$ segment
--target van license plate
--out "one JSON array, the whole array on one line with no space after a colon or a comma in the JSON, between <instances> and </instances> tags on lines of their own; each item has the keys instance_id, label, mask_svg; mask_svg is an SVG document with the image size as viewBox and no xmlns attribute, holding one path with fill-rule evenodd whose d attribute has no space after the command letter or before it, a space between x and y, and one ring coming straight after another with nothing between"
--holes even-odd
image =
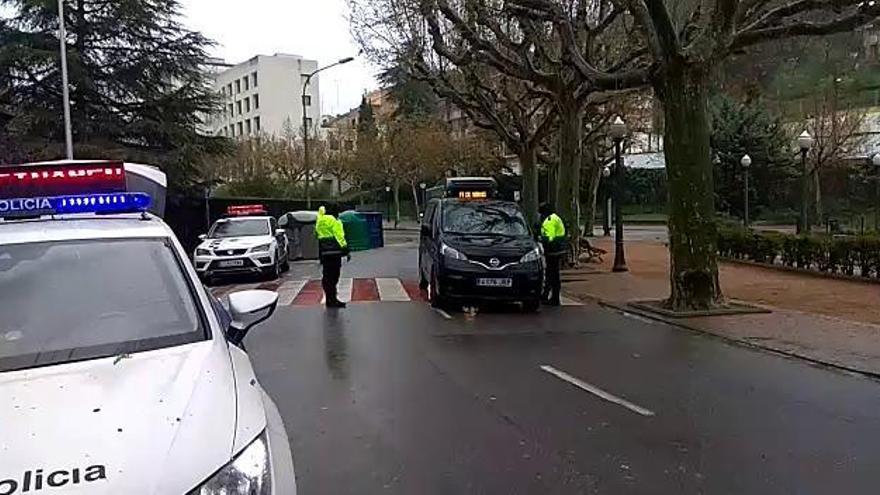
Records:
<instances>
[{"instance_id":1,"label":"van license plate","mask_svg":"<svg viewBox=\"0 0 880 495\"><path fill-rule=\"evenodd\" d=\"M244 260L229 260L225 261L222 261L218 264L220 268L239 267L243 267L244 265Z\"/></svg>"},{"instance_id":2,"label":"van license plate","mask_svg":"<svg viewBox=\"0 0 880 495\"><path fill-rule=\"evenodd\" d=\"M510 278L478 278L477 281L477 286L484 287L495 287L508 288L512 287L513 280Z\"/></svg>"}]
</instances>

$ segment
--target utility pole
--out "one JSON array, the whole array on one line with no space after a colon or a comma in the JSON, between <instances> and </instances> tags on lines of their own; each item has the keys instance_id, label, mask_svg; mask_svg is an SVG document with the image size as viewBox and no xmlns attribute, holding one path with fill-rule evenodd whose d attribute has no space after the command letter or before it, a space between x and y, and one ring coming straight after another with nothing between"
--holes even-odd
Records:
<instances>
[{"instance_id":1,"label":"utility pole","mask_svg":"<svg viewBox=\"0 0 880 495\"><path fill-rule=\"evenodd\" d=\"M59 36L61 69L62 75L62 86L65 139L66 159L73 160L73 150L72 129L70 103L69 85L66 44L66 30L64 14L64 0L58 0Z\"/></svg>"}]
</instances>

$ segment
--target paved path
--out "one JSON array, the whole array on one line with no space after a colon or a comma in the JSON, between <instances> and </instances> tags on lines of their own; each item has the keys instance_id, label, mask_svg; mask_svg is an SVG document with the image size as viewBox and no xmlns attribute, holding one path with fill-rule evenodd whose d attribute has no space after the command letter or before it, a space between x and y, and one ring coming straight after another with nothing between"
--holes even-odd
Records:
<instances>
[{"instance_id":1,"label":"paved path","mask_svg":"<svg viewBox=\"0 0 880 495\"><path fill-rule=\"evenodd\" d=\"M330 311L318 306L282 306L271 321L253 331L246 343L261 382L278 404L289 431L301 494L398 493L402 494L651 493L875 493L880 460L875 438L880 437L880 387L876 381L829 371L590 305L550 309L534 315L502 310L442 314L417 301L351 304L347 310ZM359 254L345 269L347 278L414 280L415 254L412 248L397 248Z\"/></svg>"}]
</instances>

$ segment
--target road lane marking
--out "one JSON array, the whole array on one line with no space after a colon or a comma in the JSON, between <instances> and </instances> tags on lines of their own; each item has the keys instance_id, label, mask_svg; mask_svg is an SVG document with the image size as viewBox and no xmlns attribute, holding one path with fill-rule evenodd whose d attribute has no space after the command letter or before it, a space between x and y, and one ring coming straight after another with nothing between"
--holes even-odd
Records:
<instances>
[{"instance_id":1,"label":"road lane marking","mask_svg":"<svg viewBox=\"0 0 880 495\"><path fill-rule=\"evenodd\" d=\"M575 300L561 295L560 300L561 306L582 306L584 305L580 302Z\"/></svg>"},{"instance_id":2,"label":"road lane marking","mask_svg":"<svg viewBox=\"0 0 880 495\"><path fill-rule=\"evenodd\" d=\"M381 302L408 302L411 300L400 280L396 278L377 278L376 281Z\"/></svg>"},{"instance_id":3,"label":"road lane marking","mask_svg":"<svg viewBox=\"0 0 880 495\"><path fill-rule=\"evenodd\" d=\"M286 281L278 288L279 299L278 304L281 306L287 306L291 305L296 297L309 281L307 280L296 280Z\"/></svg>"},{"instance_id":4,"label":"road lane marking","mask_svg":"<svg viewBox=\"0 0 880 495\"><path fill-rule=\"evenodd\" d=\"M453 318L451 315L442 309L438 308L433 308L435 312L436 312L446 319L448 320L452 320Z\"/></svg>"},{"instance_id":5,"label":"road lane marking","mask_svg":"<svg viewBox=\"0 0 880 495\"><path fill-rule=\"evenodd\" d=\"M342 302L346 302L347 303L352 301L352 294L353 278L341 278L340 279L337 285L337 299ZM326 295L324 295L321 300L321 304L326 304Z\"/></svg>"},{"instance_id":6,"label":"road lane marking","mask_svg":"<svg viewBox=\"0 0 880 495\"><path fill-rule=\"evenodd\" d=\"M600 398L607 401L621 406L643 416L650 417L656 416L654 412L639 406L583 381L565 372L548 365L544 365L539 368L544 371L552 375Z\"/></svg>"},{"instance_id":7,"label":"road lane marking","mask_svg":"<svg viewBox=\"0 0 880 495\"><path fill-rule=\"evenodd\" d=\"M351 300L354 302L374 302L379 301L379 293L375 279L369 278L358 278L353 281Z\"/></svg>"}]
</instances>

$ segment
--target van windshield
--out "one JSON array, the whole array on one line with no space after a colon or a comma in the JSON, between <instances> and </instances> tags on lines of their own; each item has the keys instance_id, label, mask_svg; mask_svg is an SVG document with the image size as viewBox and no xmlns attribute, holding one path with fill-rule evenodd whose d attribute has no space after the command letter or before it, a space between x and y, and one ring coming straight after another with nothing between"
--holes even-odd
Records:
<instances>
[{"instance_id":1,"label":"van windshield","mask_svg":"<svg viewBox=\"0 0 880 495\"><path fill-rule=\"evenodd\" d=\"M515 204L484 202L451 202L444 205L443 218L443 231L448 234L463 235L498 235L515 237L529 236L529 229L519 208Z\"/></svg>"}]
</instances>

